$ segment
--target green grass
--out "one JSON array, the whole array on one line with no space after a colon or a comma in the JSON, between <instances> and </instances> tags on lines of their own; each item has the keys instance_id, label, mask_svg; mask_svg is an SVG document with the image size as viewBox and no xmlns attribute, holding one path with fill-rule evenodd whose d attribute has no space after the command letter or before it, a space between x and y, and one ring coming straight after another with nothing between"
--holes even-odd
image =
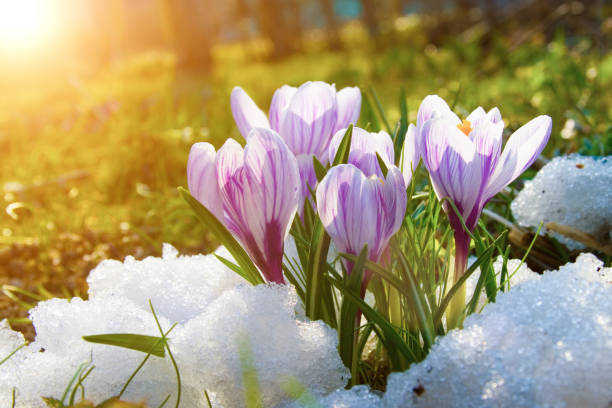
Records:
<instances>
[{"instance_id":1,"label":"green grass","mask_svg":"<svg viewBox=\"0 0 612 408\"><path fill-rule=\"evenodd\" d=\"M306 52L278 62L265 62L266 47L259 42L221 46L215 52L216 67L209 74L178 71L174 56L163 53L149 53L133 57L86 78L63 78L43 83L10 83L0 78L0 93L6 96L0 103L0 181L4 210L0 215L0 282L34 290L40 283L59 296L85 292L84 276L97 262L108 257L159 255L162 242L168 242L187 253L207 251L214 247L210 236L178 194L176 186L186 186L185 166L191 143L207 140L219 147L227 137L241 138L230 113L229 98L232 87L240 84L266 112L274 90L285 83L296 85L308 80L335 82L337 87L358 85L364 93L373 86L392 125L399 119L400 87L406 90L408 117L414 123L420 100L433 92L456 104L455 111L464 115L477 106L500 108L509 129L513 130L539 114L547 114L553 117L553 134L544 154L550 156L577 151L590 154L612 154L611 114L612 56L598 53L587 39L566 39L561 35L548 45L535 37L508 53L507 48L514 45L507 39L498 37L487 50L457 40L437 48L429 45L418 24L405 25L377 42L370 41L361 26L352 23L342 31L343 51L328 52L314 40L306 42ZM568 119L576 120L575 136L568 140L559 135ZM0 318L18 314L4 297L0 302ZM363 106L361 126L374 121L374 112ZM80 178L67 180L61 178L78 170Z\"/></svg>"}]
</instances>

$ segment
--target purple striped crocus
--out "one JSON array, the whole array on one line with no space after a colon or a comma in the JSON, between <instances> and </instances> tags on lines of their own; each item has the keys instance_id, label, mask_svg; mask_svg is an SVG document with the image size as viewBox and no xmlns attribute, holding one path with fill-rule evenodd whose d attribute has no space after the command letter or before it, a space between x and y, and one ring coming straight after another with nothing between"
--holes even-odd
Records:
<instances>
[{"instance_id":1,"label":"purple striped crocus","mask_svg":"<svg viewBox=\"0 0 612 408\"><path fill-rule=\"evenodd\" d=\"M552 122L550 117L544 115L534 118L511 135L502 152L501 148L504 123L498 109L494 108L486 113L482 107L478 107L463 121L453 113L445 102L437 96L427 96L419 108L418 116L423 123L420 128L419 147L425 165L429 172L433 188L439 199L449 198L454 203L470 231L474 230L483 208L489 200L526 170L536 160L548 141L551 131ZM470 237L464 230L458 217L447 202L443 206L447 213L454 231L456 247L455 270L456 280L465 272L470 241Z\"/></svg>"},{"instance_id":2,"label":"purple striped crocus","mask_svg":"<svg viewBox=\"0 0 612 408\"><path fill-rule=\"evenodd\" d=\"M385 131L381 131L377 133L369 132L361 128L354 127L352 132L351 143L348 160L348 164L352 164L358 168L368 177L375 176L383 179L383 175L376 154L377 152L387 167L391 166L394 162L394 149L393 142L389 134ZM333 137L328 150L329 161L332 162L343 139L346 129L341 129Z\"/></svg>"},{"instance_id":3,"label":"purple striped crocus","mask_svg":"<svg viewBox=\"0 0 612 408\"><path fill-rule=\"evenodd\" d=\"M285 85L276 90L272 98L269 111L269 119L241 87L234 87L231 96L231 108L236 123L242 135L246 138L253 127L262 127L274 129L285 141L298 160L301 180L299 213L302 214L302 207L306 198L309 197L309 187L314 190L316 186L316 179L311 157L316 156L323 164L327 164L327 150L332 136L340 129L344 129L358 120L361 106L361 93L358 87L346 87L337 92L334 85L317 81L304 83L298 88Z\"/></svg>"},{"instance_id":4,"label":"purple striped crocus","mask_svg":"<svg viewBox=\"0 0 612 408\"><path fill-rule=\"evenodd\" d=\"M251 258L269 282L284 283L282 271L282 260L285 240L298 205L299 172L296 159L285 143L274 130L262 128L255 128L250 131L244 150L234 139L228 139L216 154L213 146L207 143L195 143L191 150L187 167L188 183L191 194L215 215L242 244Z\"/></svg>"},{"instance_id":5,"label":"purple striped crocus","mask_svg":"<svg viewBox=\"0 0 612 408\"><path fill-rule=\"evenodd\" d=\"M323 224L338 251L358 255L367 243L368 249L368 259L378 262L392 236L399 230L405 214L407 201L406 189L401 171L393 165L389 166L386 178L382 179L375 175L369 176L352 164L344 164L332 167L316 189L317 210ZM371 272L365 271L361 292L363 297L371 276ZM349 274L352 270L352 263L345 262Z\"/></svg>"}]
</instances>

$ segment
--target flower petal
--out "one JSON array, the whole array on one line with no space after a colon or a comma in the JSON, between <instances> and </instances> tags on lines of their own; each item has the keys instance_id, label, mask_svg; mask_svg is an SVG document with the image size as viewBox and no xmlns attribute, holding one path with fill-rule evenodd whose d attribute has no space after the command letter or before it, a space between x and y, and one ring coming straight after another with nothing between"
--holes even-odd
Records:
<instances>
[{"instance_id":1,"label":"flower petal","mask_svg":"<svg viewBox=\"0 0 612 408\"><path fill-rule=\"evenodd\" d=\"M398 230L405 214L406 204L405 186L401 172L394 165L390 169L386 180L383 184L377 177L368 178L357 168L350 164L343 164L332 168L321 182L316 192L318 213L325 228L339 251L358 254L367 243L369 251L368 258L377 262L392 235Z\"/></svg>"},{"instance_id":2,"label":"flower petal","mask_svg":"<svg viewBox=\"0 0 612 408\"><path fill-rule=\"evenodd\" d=\"M424 99L419 107L417 115L417 129L421 129L425 122L434 117L449 116L455 120L456 124L461 123L461 121L458 116L454 113L443 99L437 95L428 95Z\"/></svg>"},{"instance_id":3,"label":"flower petal","mask_svg":"<svg viewBox=\"0 0 612 408\"><path fill-rule=\"evenodd\" d=\"M233 187L240 194L227 195L238 199L233 202L226 202L226 213L235 221L235 225L240 231L241 240L266 277L268 281L283 282L282 267L283 246L298 205L299 174L296 159L278 134L270 129L256 128L251 131L244 153L244 162L243 171L234 179L235 183Z\"/></svg>"},{"instance_id":4,"label":"flower petal","mask_svg":"<svg viewBox=\"0 0 612 408\"><path fill-rule=\"evenodd\" d=\"M276 90L272 98L269 113L270 124L272 129L278 132L280 131L280 126L285 113L293 96L294 96L298 88L286 85L283 85L282 87Z\"/></svg>"},{"instance_id":5,"label":"flower petal","mask_svg":"<svg viewBox=\"0 0 612 408\"><path fill-rule=\"evenodd\" d=\"M299 155L296 157L298 165L300 178L300 190L298 200L298 214L302 217L306 200L308 199L314 208L314 200L309 191L316 191L317 182L318 182L314 168L313 161L313 156L307 154L305 155Z\"/></svg>"},{"instance_id":6,"label":"flower petal","mask_svg":"<svg viewBox=\"0 0 612 408\"><path fill-rule=\"evenodd\" d=\"M302 154L315 154L322 162L327 160L326 151L332 136L336 121L337 104L334 87L322 82L307 82L298 88L287 109L280 127L280 133L292 152L297 155Z\"/></svg>"},{"instance_id":7,"label":"flower petal","mask_svg":"<svg viewBox=\"0 0 612 408\"><path fill-rule=\"evenodd\" d=\"M399 166L402 172L406 186L410 183L413 173L418 165L420 158L420 151L417 147L417 132L415 124L410 124L407 130L400 156Z\"/></svg>"},{"instance_id":8,"label":"flower petal","mask_svg":"<svg viewBox=\"0 0 612 408\"><path fill-rule=\"evenodd\" d=\"M371 133L358 127L354 127L352 133L351 143L348 163L355 165L358 168L368 177L372 175L383 176L376 155L377 152L388 167L394 163L394 149L393 142L389 134L384 131L376 133ZM343 139L346 129L341 129L333 137L328 150L329 161L332 162Z\"/></svg>"},{"instance_id":9,"label":"flower petal","mask_svg":"<svg viewBox=\"0 0 612 408\"><path fill-rule=\"evenodd\" d=\"M487 114L487 117L491 122L496 123L503 122L502 118L501 113L497 107L493 107Z\"/></svg>"},{"instance_id":10,"label":"flower petal","mask_svg":"<svg viewBox=\"0 0 612 408\"><path fill-rule=\"evenodd\" d=\"M427 122L423 129L424 141L422 155L423 161L429 172L434 190L439 199L447 197L453 201L466 220L479 200L479 195L483 178L479 161L476 158L476 148L473 142L457 128L452 118L437 118ZM447 208L447 212L453 211Z\"/></svg>"},{"instance_id":11,"label":"flower petal","mask_svg":"<svg viewBox=\"0 0 612 408\"><path fill-rule=\"evenodd\" d=\"M255 103L241 87L235 87L232 92L230 100L232 113L237 126L243 137L246 138L253 127L262 127L267 128L271 127L265 114Z\"/></svg>"},{"instance_id":12,"label":"flower petal","mask_svg":"<svg viewBox=\"0 0 612 408\"><path fill-rule=\"evenodd\" d=\"M552 120L549 116L543 115L533 119L513 133L506 144L496 167L489 181L484 194L484 199L488 200L509 184L527 169L536 159L540 154L546 145L549 139L552 127Z\"/></svg>"},{"instance_id":13,"label":"flower petal","mask_svg":"<svg viewBox=\"0 0 612 408\"><path fill-rule=\"evenodd\" d=\"M487 118L487 115L485 110L480 106L479 106L469 114L466 118L467 121L469 121L472 128L476 127L482 120Z\"/></svg>"},{"instance_id":14,"label":"flower petal","mask_svg":"<svg viewBox=\"0 0 612 408\"><path fill-rule=\"evenodd\" d=\"M187 165L187 172L188 186L191 193L195 198L218 218L223 223L223 208L218 185L215 166L216 154L214 147L208 143L196 143L191 147Z\"/></svg>"},{"instance_id":15,"label":"flower petal","mask_svg":"<svg viewBox=\"0 0 612 408\"><path fill-rule=\"evenodd\" d=\"M351 124L356 124L359 118L361 106L361 93L359 87L345 87L336 93L337 105L337 109L336 124L334 128L334 133L341 129L347 128Z\"/></svg>"}]
</instances>

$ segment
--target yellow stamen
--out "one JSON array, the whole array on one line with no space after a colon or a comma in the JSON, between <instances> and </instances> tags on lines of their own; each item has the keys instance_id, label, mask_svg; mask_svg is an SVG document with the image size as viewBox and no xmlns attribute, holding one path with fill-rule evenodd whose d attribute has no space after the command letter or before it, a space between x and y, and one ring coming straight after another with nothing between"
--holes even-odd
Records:
<instances>
[{"instance_id":1,"label":"yellow stamen","mask_svg":"<svg viewBox=\"0 0 612 408\"><path fill-rule=\"evenodd\" d=\"M457 125L458 129L462 131L465 135L469 135L472 130L471 124L470 121L464 119L461 123Z\"/></svg>"}]
</instances>

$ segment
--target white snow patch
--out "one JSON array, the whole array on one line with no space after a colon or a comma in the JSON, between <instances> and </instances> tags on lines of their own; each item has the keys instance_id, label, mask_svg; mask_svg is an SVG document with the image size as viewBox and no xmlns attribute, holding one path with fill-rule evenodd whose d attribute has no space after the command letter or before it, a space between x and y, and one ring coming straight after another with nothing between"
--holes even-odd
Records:
<instances>
[{"instance_id":1,"label":"white snow patch","mask_svg":"<svg viewBox=\"0 0 612 408\"><path fill-rule=\"evenodd\" d=\"M207 407L204 390L212 394L216 406L241 406L244 396L240 351L250 350L263 399L268 407L288 402L290 397L282 391L282 382L294 377L313 392L325 394L346 384L349 374L337 354L337 333L321 322L309 322L295 317L297 297L292 286L267 285L251 286L229 270L212 255L180 256L172 246L165 246L163 258L149 257L139 262L129 257L124 262L106 261L100 264L90 275L90 299L54 299L41 303L30 312L37 334L35 341L14 355L0 367L0 406L11 406L11 389L16 388L16 407L45 407L41 396L59 398L80 365L87 361L96 366L84 383L86 398L97 403L118 393L145 355L136 351L85 342L81 336L106 333L133 333L159 336L159 332L147 302L150 298L165 331L175 322L179 323L169 335L169 342L181 373L182 387L181 407ZM176 378L170 359L151 357L128 387L123 399L136 402L146 400L150 406L157 406L169 395L173 395L166 404L173 407L176 396ZM24 341L21 335L9 329L5 321L0 328L0 350L2 358ZM220 248L221 256L230 256Z\"/></svg>"},{"instance_id":2,"label":"white snow patch","mask_svg":"<svg viewBox=\"0 0 612 408\"><path fill-rule=\"evenodd\" d=\"M554 158L538 172L534 179L525 183L525 186L512 203L511 208L514 216L520 225L537 228L541 222L553 222L579 230L594 236L602 242L609 241L612 237L612 165L612 157L595 158L575 154ZM582 249L584 245L559 234L549 233L571 249Z\"/></svg>"}]
</instances>

